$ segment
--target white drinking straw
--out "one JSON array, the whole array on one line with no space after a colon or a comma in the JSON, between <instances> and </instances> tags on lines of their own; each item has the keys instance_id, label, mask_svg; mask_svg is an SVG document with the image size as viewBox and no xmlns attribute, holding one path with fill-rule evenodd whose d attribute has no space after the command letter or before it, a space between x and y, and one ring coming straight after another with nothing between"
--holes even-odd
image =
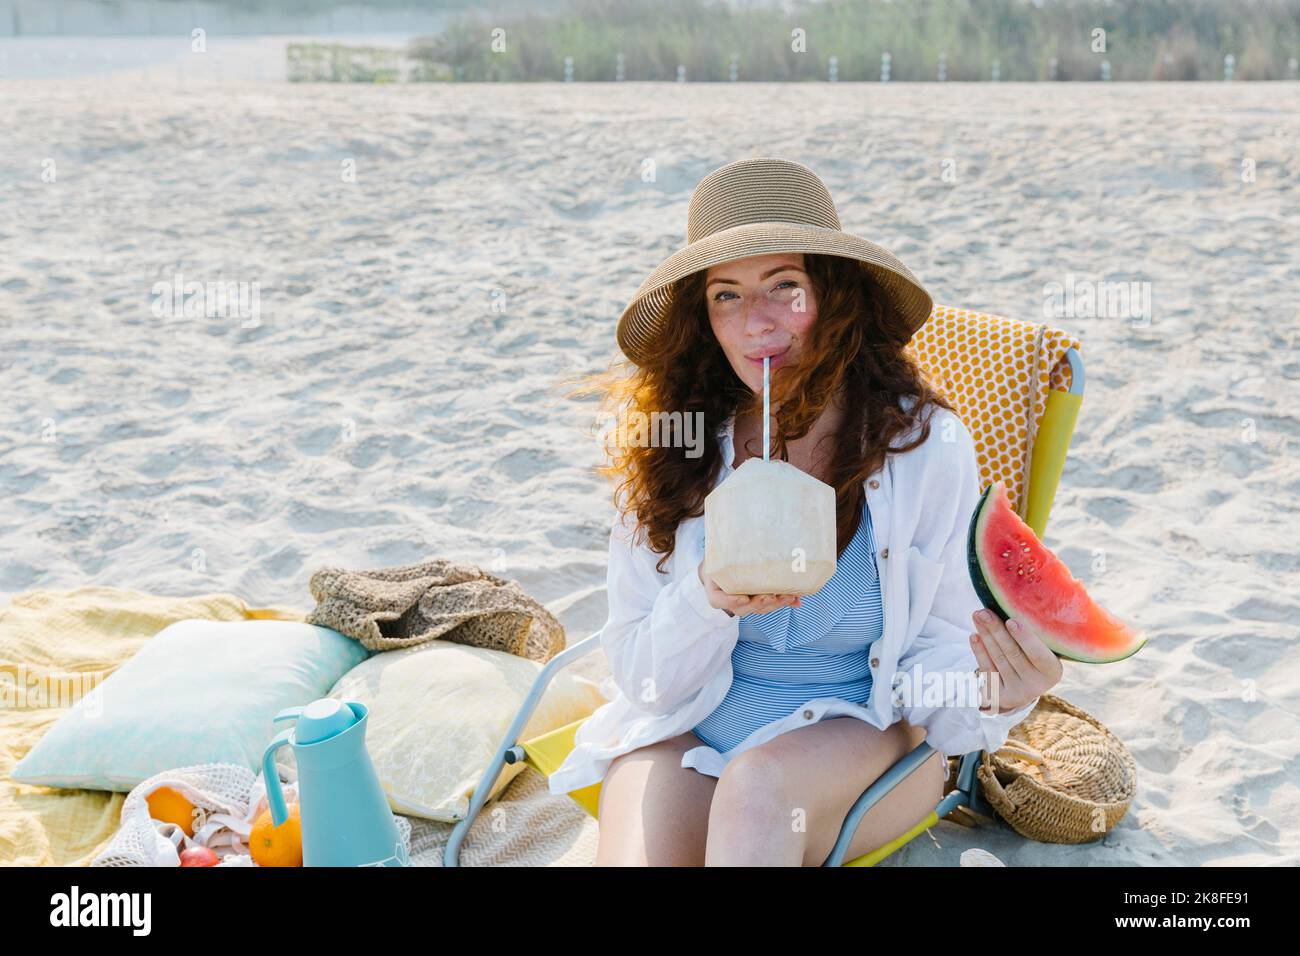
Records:
<instances>
[{"instance_id":1,"label":"white drinking straw","mask_svg":"<svg viewBox=\"0 0 1300 956\"><path fill-rule=\"evenodd\" d=\"M763 458L765 462L769 460L769 376L770 356L764 356L764 424L763 428L764 442L764 453Z\"/></svg>"}]
</instances>

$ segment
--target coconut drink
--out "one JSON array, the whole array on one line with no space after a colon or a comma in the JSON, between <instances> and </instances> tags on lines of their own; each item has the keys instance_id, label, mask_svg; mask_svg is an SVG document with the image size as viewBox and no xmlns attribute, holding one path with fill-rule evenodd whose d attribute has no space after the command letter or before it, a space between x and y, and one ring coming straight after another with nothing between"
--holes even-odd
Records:
<instances>
[{"instance_id":1,"label":"coconut drink","mask_svg":"<svg viewBox=\"0 0 1300 956\"><path fill-rule=\"evenodd\" d=\"M750 595L766 593L804 595L818 591L835 573L837 552L836 494L832 487L785 461L769 459L769 360L764 358L764 457L747 459L706 497L704 505L705 537L704 573L725 593Z\"/></svg>"}]
</instances>

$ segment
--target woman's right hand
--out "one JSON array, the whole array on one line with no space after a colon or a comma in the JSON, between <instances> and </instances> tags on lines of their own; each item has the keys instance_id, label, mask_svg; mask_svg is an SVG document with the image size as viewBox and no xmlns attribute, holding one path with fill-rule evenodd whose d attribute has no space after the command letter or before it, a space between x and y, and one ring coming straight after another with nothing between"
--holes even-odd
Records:
<instances>
[{"instance_id":1,"label":"woman's right hand","mask_svg":"<svg viewBox=\"0 0 1300 956\"><path fill-rule=\"evenodd\" d=\"M711 606L724 610L733 616L754 613L764 613L788 606L796 607L801 606L799 595L781 594L731 595L721 590L713 579L705 576L703 569L703 559L696 572L706 589L708 600Z\"/></svg>"}]
</instances>

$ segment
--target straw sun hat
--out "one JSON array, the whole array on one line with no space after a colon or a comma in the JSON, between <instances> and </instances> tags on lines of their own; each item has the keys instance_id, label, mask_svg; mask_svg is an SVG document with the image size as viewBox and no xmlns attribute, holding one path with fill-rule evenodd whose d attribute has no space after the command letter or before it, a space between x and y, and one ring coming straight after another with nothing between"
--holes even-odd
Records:
<instances>
[{"instance_id":1,"label":"straw sun hat","mask_svg":"<svg viewBox=\"0 0 1300 956\"><path fill-rule=\"evenodd\" d=\"M932 297L901 261L884 247L842 230L840 221L826 185L809 167L797 162L776 158L750 158L728 163L705 176L694 190L688 208L687 245L670 255L647 277L618 321L617 341L624 354L638 366L655 351L655 342L678 280L713 265L757 255L788 252L836 255L860 260L875 277L889 299L889 305L904 316L912 334L921 327L933 309Z\"/></svg>"}]
</instances>

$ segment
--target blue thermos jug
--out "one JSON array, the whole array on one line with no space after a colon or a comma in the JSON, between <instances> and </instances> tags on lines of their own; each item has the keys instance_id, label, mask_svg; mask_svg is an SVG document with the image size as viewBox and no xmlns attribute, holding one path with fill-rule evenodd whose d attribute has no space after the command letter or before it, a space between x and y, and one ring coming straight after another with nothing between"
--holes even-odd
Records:
<instances>
[{"instance_id":1,"label":"blue thermos jug","mask_svg":"<svg viewBox=\"0 0 1300 956\"><path fill-rule=\"evenodd\" d=\"M303 707L288 708L278 713L272 721L296 720L296 725L278 734L265 749L262 764L272 822L278 827L289 815L275 763L275 750L291 743L297 765L299 809L304 866L406 866L409 862L407 851L364 742L368 711L360 702L321 698Z\"/></svg>"}]
</instances>

